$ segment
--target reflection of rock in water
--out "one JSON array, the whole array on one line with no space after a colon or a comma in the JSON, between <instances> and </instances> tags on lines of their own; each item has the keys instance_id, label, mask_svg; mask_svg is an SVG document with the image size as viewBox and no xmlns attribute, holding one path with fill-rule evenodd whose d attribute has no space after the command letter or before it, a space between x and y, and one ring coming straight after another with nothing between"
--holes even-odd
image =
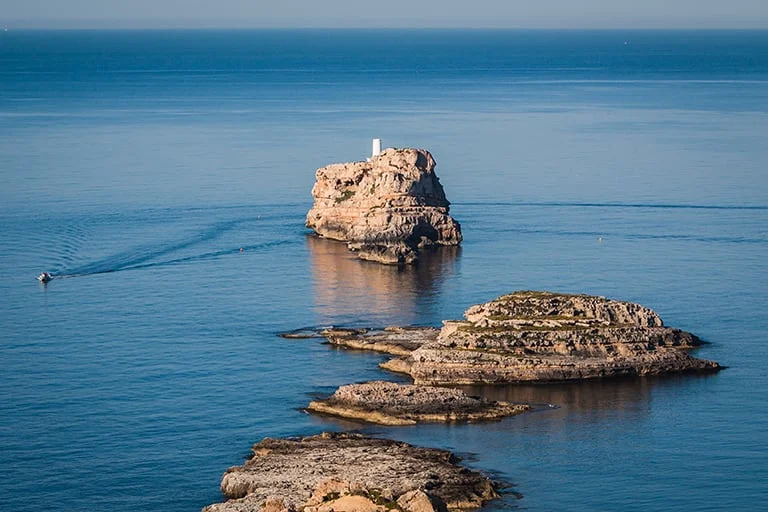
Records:
<instances>
[{"instance_id":1,"label":"reflection of rock in water","mask_svg":"<svg viewBox=\"0 0 768 512\"><path fill-rule=\"evenodd\" d=\"M510 385L494 386L490 385L468 386L457 386L470 396L480 396L488 400L523 402L534 404L550 404L563 407L571 410L614 410L626 407L634 409L639 402L647 402L649 398L649 379L630 379L600 380L580 382L570 382L566 384Z\"/></svg>"},{"instance_id":2,"label":"reflection of rock in water","mask_svg":"<svg viewBox=\"0 0 768 512\"><path fill-rule=\"evenodd\" d=\"M639 410L645 411L652 400L654 391L668 387L691 385L693 380L711 378L712 374L686 374L623 379L595 380L557 384L532 384L456 386L470 396L480 396L487 400L537 404L551 404L563 408L565 417L569 412L582 411L599 414L603 410L606 414L614 415L623 411L634 414Z\"/></svg>"},{"instance_id":3,"label":"reflection of rock in water","mask_svg":"<svg viewBox=\"0 0 768 512\"><path fill-rule=\"evenodd\" d=\"M460 253L460 247L446 247L424 252L417 265L401 268L380 265L362 261L348 251L345 244L308 235L307 242L311 256L315 295L315 305L319 323L351 323L362 321L370 325L373 319L385 323L395 322L401 325L434 321L430 314L437 301L441 286L446 277L453 273Z\"/></svg>"}]
</instances>

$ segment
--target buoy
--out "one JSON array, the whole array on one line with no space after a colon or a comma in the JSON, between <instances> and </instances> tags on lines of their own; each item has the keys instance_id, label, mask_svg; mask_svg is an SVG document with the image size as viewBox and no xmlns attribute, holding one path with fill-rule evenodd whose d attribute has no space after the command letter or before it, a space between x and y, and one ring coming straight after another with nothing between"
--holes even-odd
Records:
<instances>
[{"instance_id":1,"label":"buoy","mask_svg":"<svg viewBox=\"0 0 768 512\"><path fill-rule=\"evenodd\" d=\"M603 239L600 235L598 238L598 243L602 243L603 241Z\"/></svg>"},{"instance_id":2,"label":"buoy","mask_svg":"<svg viewBox=\"0 0 768 512\"><path fill-rule=\"evenodd\" d=\"M240 253L243 253L244 252L244 248L242 246L239 250Z\"/></svg>"}]
</instances>

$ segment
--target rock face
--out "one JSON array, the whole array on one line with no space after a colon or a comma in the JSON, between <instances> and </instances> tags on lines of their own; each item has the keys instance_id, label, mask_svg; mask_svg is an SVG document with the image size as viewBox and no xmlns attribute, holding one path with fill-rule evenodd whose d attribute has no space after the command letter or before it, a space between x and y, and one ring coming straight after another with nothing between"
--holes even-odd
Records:
<instances>
[{"instance_id":1,"label":"rock face","mask_svg":"<svg viewBox=\"0 0 768 512\"><path fill-rule=\"evenodd\" d=\"M405 443L344 433L325 433L317 436L287 439L265 439L252 447L253 457L242 466L229 468L222 479L221 490L230 501L205 507L204 512L285 512L289 511L310 512L383 512L394 509L410 512L431 512L475 509L497 496L494 486L487 477L459 465L457 459L448 451L415 447ZM411 492L420 491L425 497Z\"/></svg>"},{"instance_id":2,"label":"rock face","mask_svg":"<svg viewBox=\"0 0 768 512\"><path fill-rule=\"evenodd\" d=\"M497 420L507 416L521 413L530 409L528 405L517 405L504 402L491 402L468 396L464 392L455 389L426 386L402 385L390 382L377 381L367 383L342 386L332 396L325 400L314 401L309 404L308 410L385 425L411 425L420 422L447 422Z\"/></svg>"},{"instance_id":3,"label":"rock face","mask_svg":"<svg viewBox=\"0 0 768 512\"><path fill-rule=\"evenodd\" d=\"M701 345L701 340L691 333L666 327L655 312L640 305L597 297L525 291L503 296L487 303L471 307L465 313L466 321L446 321L437 339L422 346L394 367L410 374L416 384L468 384L578 380L595 378L660 374L689 371L715 371L721 368L716 362L693 358L684 351Z\"/></svg>"},{"instance_id":4,"label":"rock face","mask_svg":"<svg viewBox=\"0 0 768 512\"><path fill-rule=\"evenodd\" d=\"M387 149L367 162L333 164L317 170L315 184L312 190L314 205L307 215L306 226L321 236L347 242L350 249L357 252L359 258L388 264L406 264L415 262L421 247L458 245L462 240L460 225L449 214L449 205L442 186L434 172L435 162L429 151L418 149Z\"/></svg>"}]
</instances>

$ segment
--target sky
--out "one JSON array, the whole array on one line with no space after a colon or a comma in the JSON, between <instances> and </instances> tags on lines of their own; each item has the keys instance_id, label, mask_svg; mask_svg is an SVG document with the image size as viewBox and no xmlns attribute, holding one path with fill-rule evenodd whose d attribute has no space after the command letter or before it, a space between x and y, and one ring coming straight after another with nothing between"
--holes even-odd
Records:
<instances>
[{"instance_id":1,"label":"sky","mask_svg":"<svg viewBox=\"0 0 768 512\"><path fill-rule=\"evenodd\" d=\"M768 28L768 0L392 0L384 1L356 0L0 0L0 26L10 27L63 28L257 27L262 28L299 27L417 27L518 28Z\"/></svg>"}]
</instances>

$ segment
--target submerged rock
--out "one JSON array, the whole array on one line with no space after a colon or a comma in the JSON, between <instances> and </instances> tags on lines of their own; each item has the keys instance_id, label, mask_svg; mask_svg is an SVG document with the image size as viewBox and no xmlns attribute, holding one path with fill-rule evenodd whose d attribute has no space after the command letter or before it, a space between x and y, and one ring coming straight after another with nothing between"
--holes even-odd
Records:
<instances>
[{"instance_id":1,"label":"submerged rock","mask_svg":"<svg viewBox=\"0 0 768 512\"><path fill-rule=\"evenodd\" d=\"M325 433L317 436L286 439L265 439L252 447L253 457L242 466L229 468L222 479L221 490L230 501L205 507L204 512L255 512L267 510L271 512L293 511L304 512L383 512L394 508L408 512L430 512L475 509L498 496L491 481L481 474L461 466L455 456L444 450L421 448L399 442L345 433ZM417 489L424 493L434 510L430 510L421 495L409 494Z\"/></svg>"},{"instance_id":2,"label":"submerged rock","mask_svg":"<svg viewBox=\"0 0 768 512\"><path fill-rule=\"evenodd\" d=\"M424 149L387 149L365 162L334 164L316 170L316 183L312 190L314 205L307 215L306 226L321 236L345 242L362 259L388 264L410 264L416 260L420 249L425 247L458 245L462 240L460 225L449 214L449 204L439 180L434 172L435 162L431 154Z\"/></svg>"},{"instance_id":3,"label":"submerged rock","mask_svg":"<svg viewBox=\"0 0 768 512\"><path fill-rule=\"evenodd\" d=\"M495 420L529 410L530 406L512 404L504 402L492 402L469 396L457 389L426 386L402 385L390 382L378 381L342 386L329 399L313 401L309 405L307 410L385 425L411 425L420 422L449 422Z\"/></svg>"}]
</instances>

